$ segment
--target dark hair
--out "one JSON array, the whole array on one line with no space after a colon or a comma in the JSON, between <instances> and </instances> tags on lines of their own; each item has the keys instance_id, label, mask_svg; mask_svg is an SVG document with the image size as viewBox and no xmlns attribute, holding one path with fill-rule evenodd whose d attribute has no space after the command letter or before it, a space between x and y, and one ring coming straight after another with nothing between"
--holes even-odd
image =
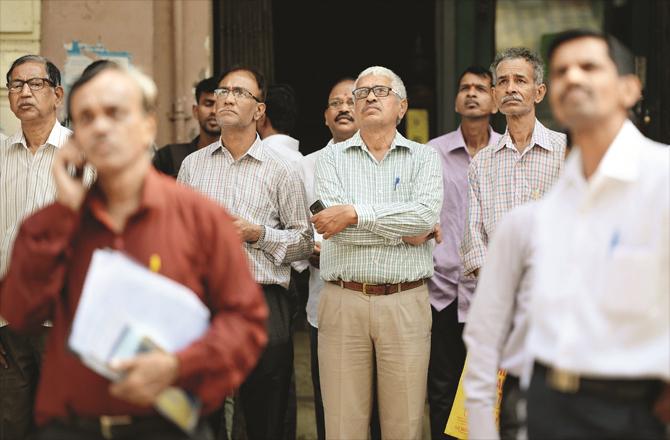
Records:
<instances>
[{"instance_id":1,"label":"dark hair","mask_svg":"<svg viewBox=\"0 0 670 440\"><path fill-rule=\"evenodd\" d=\"M214 77L211 77L204 79L197 83L195 90L195 96L196 104L199 104L199 99L203 93L214 93L214 90L218 88L218 80Z\"/></svg>"},{"instance_id":2,"label":"dark hair","mask_svg":"<svg viewBox=\"0 0 670 440\"><path fill-rule=\"evenodd\" d=\"M493 86L493 77L489 69L479 65L471 65L464 70L459 76L457 81L457 85L459 85L464 76L469 73L476 75L480 77L487 77Z\"/></svg>"},{"instance_id":3,"label":"dark hair","mask_svg":"<svg viewBox=\"0 0 670 440\"><path fill-rule=\"evenodd\" d=\"M596 31L587 29L572 29L557 34L551 42L548 49L547 60L550 62L553 55L559 46L570 41L581 38L595 38L605 42L607 46L609 56L616 66L619 75L624 75L635 74L635 61L633 53L617 39L611 35Z\"/></svg>"},{"instance_id":4,"label":"dark hair","mask_svg":"<svg viewBox=\"0 0 670 440\"><path fill-rule=\"evenodd\" d=\"M297 106L295 94L293 88L287 84L277 84L269 86L266 99L266 115L274 129L283 134L289 134L295 125L297 117Z\"/></svg>"},{"instance_id":5,"label":"dark hair","mask_svg":"<svg viewBox=\"0 0 670 440\"><path fill-rule=\"evenodd\" d=\"M245 71L249 73L254 77L260 92L259 100L264 103L267 92L267 87L265 78L261 72L255 68L247 66L236 65L222 73L219 77L217 81L217 86L225 77L234 72L241 71Z\"/></svg>"},{"instance_id":6,"label":"dark hair","mask_svg":"<svg viewBox=\"0 0 670 440\"><path fill-rule=\"evenodd\" d=\"M105 63L99 63L94 66L89 66L75 82L71 88L67 98L67 110L70 120L72 120L71 109L72 101L74 96L79 89L100 74L105 71L111 70L127 74L135 83L138 87L141 93L143 110L147 113L155 112L157 92L154 82L147 76L132 67L123 67L113 62L107 62Z\"/></svg>"},{"instance_id":7,"label":"dark hair","mask_svg":"<svg viewBox=\"0 0 670 440\"><path fill-rule=\"evenodd\" d=\"M95 69L99 69L101 65L102 66L112 64L116 65L116 63L110 60L104 59L101 59L94 61L87 66L82 72L82 76L88 72L89 71Z\"/></svg>"},{"instance_id":8,"label":"dark hair","mask_svg":"<svg viewBox=\"0 0 670 440\"><path fill-rule=\"evenodd\" d=\"M7 84L11 82L11 75L14 69L20 65L30 62L36 62L44 65L49 79L54 86L61 86L61 75L59 69L49 60L45 57L38 55L24 55L13 62L6 75Z\"/></svg>"},{"instance_id":9,"label":"dark hair","mask_svg":"<svg viewBox=\"0 0 670 440\"><path fill-rule=\"evenodd\" d=\"M515 47L506 49L496 54L493 62L489 68L493 78L493 83L497 82L496 73L497 67L502 61L516 59L523 59L531 65L533 69L534 81L538 85L543 83L544 68L544 64L540 56L536 53L525 47Z\"/></svg>"}]
</instances>

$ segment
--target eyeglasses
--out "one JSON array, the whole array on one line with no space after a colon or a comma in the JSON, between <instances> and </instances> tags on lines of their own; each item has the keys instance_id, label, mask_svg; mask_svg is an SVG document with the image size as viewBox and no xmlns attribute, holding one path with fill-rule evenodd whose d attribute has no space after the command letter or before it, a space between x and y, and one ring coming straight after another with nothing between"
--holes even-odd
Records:
<instances>
[{"instance_id":1,"label":"eyeglasses","mask_svg":"<svg viewBox=\"0 0 670 440\"><path fill-rule=\"evenodd\" d=\"M233 88L219 88L214 90L215 95L219 98L225 98L231 93L234 98L237 99L244 97L250 99L252 99L259 103L262 102L260 99L255 96L249 91L243 88L239 87L235 87Z\"/></svg>"},{"instance_id":2,"label":"eyeglasses","mask_svg":"<svg viewBox=\"0 0 670 440\"><path fill-rule=\"evenodd\" d=\"M350 98L345 101L339 99L335 99L331 101L328 102L328 107L333 108L331 109L336 109L340 108L344 106L353 107L354 103L353 99Z\"/></svg>"},{"instance_id":3,"label":"eyeglasses","mask_svg":"<svg viewBox=\"0 0 670 440\"><path fill-rule=\"evenodd\" d=\"M379 85L371 87L361 87L353 90L354 97L358 100L367 98L371 90L375 97L384 97L388 96L390 92L392 92L402 99L401 95L390 87Z\"/></svg>"},{"instance_id":4,"label":"eyeglasses","mask_svg":"<svg viewBox=\"0 0 670 440\"><path fill-rule=\"evenodd\" d=\"M25 84L28 84L29 88L33 91L37 91L43 89L46 84L50 85L48 86L54 87L54 83L50 79L46 78L41 78L37 77L24 80L14 80L7 84L7 87L10 93L18 93L22 91Z\"/></svg>"}]
</instances>

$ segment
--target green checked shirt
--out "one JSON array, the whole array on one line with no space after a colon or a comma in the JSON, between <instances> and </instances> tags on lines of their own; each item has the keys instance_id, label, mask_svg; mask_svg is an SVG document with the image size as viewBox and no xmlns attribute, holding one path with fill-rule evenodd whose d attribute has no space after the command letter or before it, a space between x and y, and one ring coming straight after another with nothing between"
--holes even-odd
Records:
<instances>
[{"instance_id":1,"label":"green checked shirt","mask_svg":"<svg viewBox=\"0 0 670 440\"><path fill-rule=\"evenodd\" d=\"M375 159L357 132L352 138L324 149L317 160L315 176L316 194L326 207L345 204L353 204L358 216L358 224L350 226L322 243L321 260L321 276L325 281L337 280L352 281L378 284L407 282L430 277L433 272L432 252L434 243L430 240L419 246L413 246L403 243L402 237L424 234L432 230L438 219L443 197L441 166L437 152L431 147L408 140L397 132L389 151L380 163Z\"/></svg>"}]
</instances>

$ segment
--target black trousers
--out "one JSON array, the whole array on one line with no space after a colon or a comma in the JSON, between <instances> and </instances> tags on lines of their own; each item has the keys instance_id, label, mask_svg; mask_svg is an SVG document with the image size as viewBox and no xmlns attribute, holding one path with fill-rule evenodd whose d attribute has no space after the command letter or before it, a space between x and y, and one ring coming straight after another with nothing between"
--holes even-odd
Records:
<instances>
[{"instance_id":1,"label":"black trousers","mask_svg":"<svg viewBox=\"0 0 670 440\"><path fill-rule=\"evenodd\" d=\"M7 326L0 328L0 344L4 347L9 368L7 369L0 367L0 440L14 440L27 438L34 431L33 416L33 407L40 371L41 357L46 329L41 334L33 336L17 335Z\"/></svg>"},{"instance_id":2,"label":"black trousers","mask_svg":"<svg viewBox=\"0 0 670 440\"><path fill-rule=\"evenodd\" d=\"M576 393L564 393L551 388L547 383L547 369L536 364L528 393L528 439L548 440L555 439L665 439L664 426L652 413L653 405L661 390L661 382L635 380L644 391L641 395L633 398L625 396L616 396L619 387L630 388L632 381L598 381L604 384L598 392L581 386Z\"/></svg>"},{"instance_id":3,"label":"black trousers","mask_svg":"<svg viewBox=\"0 0 670 440\"><path fill-rule=\"evenodd\" d=\"M250 440L261 440L282 438L286 431L285 424L287 417L287 403L293 365L293 344L291 334L291 324L293 312L292 302L287 290L277 285L263 285L263 290L269 310L269 317L267 326L268 336L268 343L258 363L240 388L239 395L246 422L247 436Z\"/></svg>"},{"instance_id":4,"label":"black trousers","mask_svg":"<svg viewBox=\"0 0 670 440\"><path fill-rule=\"evenodd\" d=\"M311 371L314 394L314 403L318 440L326 440L325 432L324 410L320 385L318 354L318 329L310 325L310 355ZM381 440L381 431L376 393L373 395L372 410L370 422L370 440Z\"/></svg>"},{"instance_id":5,"label":"black trousers","mask_svg":"<svg viewBox=\"0 0 670 440\"><path fill-rule=\"evenodd\" d=\"M158 423L157 426L149 428L143 427L136 429L132 426L122 427L118 429L112 428L112 434L114 439L128 440L212 440L213 438L208 423L202 422L192 435L188 435L175 426L166 421L163 423ZM39 440L105 440L105 438L99 430L92 427L85 427L66 424L59 422L51 422L40 429L37 438Z\"/></svg>"},{"instance_id":6,"label":"black trousers","mask_svg":"<svg viewBox=\"0 0 670 440\"><path fill-rule=\"evenodd\" d=\"M516 440L519 436L520 432L525 428L526 419L525 396L519 385L519 379L515 376L507 374L503 386L502 399L500 411L500 426L499 431L501 440Z\"/></svg>"},{"instance_id":7,"label":"black trousers","mask_svg":"<svg viewBox=\"0 0 670 440\"><path fill-rule=\"evenodd\" d=\"M430 410L431 440L448 439L454 438L443 433L452 408L456 392L466 356L466 349L462 337L464 324L458 322L457 310L459 305L456 300L440 312L431 306L432 314L431 350L428 373L428 381L427 392Z\"/></svg>"}]
</instances>

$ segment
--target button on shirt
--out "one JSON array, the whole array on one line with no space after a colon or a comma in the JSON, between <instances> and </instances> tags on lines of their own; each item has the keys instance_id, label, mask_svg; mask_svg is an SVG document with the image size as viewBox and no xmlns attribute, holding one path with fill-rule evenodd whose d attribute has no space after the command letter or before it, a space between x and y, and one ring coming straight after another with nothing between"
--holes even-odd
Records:
<instances>
[{"instance_id":1,"label":"button on shirt","mask_svg":"<svg viewBox=\"0 0 670 440\"><path fill-rule=\"evenodd\" d=\"M237 388L255 364L267 340L265 325L268 312L260 289L250 274L240 242L230 218L221 207L151 168L145 179L139 209L129 217L123 231L118 234L111 229L102 193L94 186L78 213L56 202L34 214L23 223L15 245L14 257L0 296L0 306L16 331L34 330L44 319L52 319L54 324L47 341L35 407L37 423L41 425L53 419L66 419L71 416L92 417L103 415L141 415L156 414L152 407L139 407L109 395L109 381L87 367L66 347L69 334L93 252L97 249L108 247L122 251L139 263L148 266L158 256L161 262L160 273L190 288L211 311L210 327L204 336L176 354L179 361L179 370L176 384L201 398L206 413L220 405L222 398Z\"/></svg>"},{"instance_id":2,"label":"button on shirt","mask_svg":"<svg viewBox=\"0 0 670 440\"><path fill-rule=\"evenodd\" d=\"M460 322L464 322L475 286L475 279L463 277L463 269L459 251L459 247L462 240L467 215L468 187L467 172L471 160L460 126L458 129L430 141L429 144L435 147L439 154L442 165L444 199L440 215L440 222L442 230L442 243L436 244L433 253L435 272L428 285L429 289L431 304L437 311L441 311L458 298L458 318ZM501 136L489 127L489 145L496 145Z\"/></svg>"},{"instance_id":3,"label":"button on shirt","mask_svg":"<svg viewBox=\"0 0 670 440\"><path fill-rule=\"evenodd\" d=\"M259 284L278 284L288 289L290 278L290 262L307 259L313 249L312 227L310 223L303 184L297 171L265 147L258 137L244 156L235 161L220 140L188 156L184 161L178 176L178 180L200 191L220 203L232 214L254 224L263 225L265 234L257 242L244 244L255 279Z\"/></svg>"},{"instance_id":4,"label":"button on shirt","mask_svg":"<svg viewBox=\"0 0 670 440\"><path fill-rule=\"evenodd\" d=\"M465 370L464 386L468 418L469 436L476 439L498 439L498 431L494 417L494 408L497 398L498 369L503 369L517 378L521 377L528 363L525 348L528 325L528 313L534 269L533 239L535 235L533 230L534 220L533 216L537 207L533 201L513 210L502 218L490 242L486 263L482 268L464 332L463 338L468 350L467 366Z\"/></svg>"},{"instance_id":5,"label":"button on shirt","mask_svg":"<svg viewBox=\"0 0 670 440\"><path fill-rule=\"evenodd\" d=\"M479 152L472 161L468 172L469 190L468 215L465 232L460 251L463 260L464 274L469 275L482 266L486 256L486 249L489 239L501 217L513 208L529 201L539 199L548 191L558 178L564 159L566 143L566 138L564 134L549 130L536 120L529 146L520 154L515 146L507 130L496 146L488 147Z\"/></svg>"},{"instance_id":6,"label":"button on shirt","mask_svg":"<svg viewBox=\"0 0 670 440\"><path fill-rule=\"evenodd\" d=\"M580 151L575 151L568 160L564 174L555 187L540 204L537 223L537 274L533 289L528 340L529 354L542 363L582 375L615 378L658 378L670 382L670 149L645 138L630 121L626 121L588 182L584 177Z\"/></svg>"},{"instance_id":7,"label":"button on shirt","mask_svg":"<svg viewBox=\"0 0 670 440\"><path fill-rule=\"evenodd\" d=\"M0 281L4 277L7 271L15 238L22 220L35 211L53 202L56 192L51 170L56 151L65 144L72 132L56 121L44 145L40 146L34 154L29 150L24 134L20 131L0 143ZM7 324L0 316L0 327Z\"/></svg>"},{"instance_id":8,"label":"button on shirt","mask_svg":"<svg viewBox=\"0 0 670 440\"><path fill-rule=\"evenodd\" d=\"M358 215L358 222L323 242L321 254L321 275L324 280L340 280L380 284L413 281L430 277L433 272L432 253L433 241L429 240L418 247L402 243L402 236L416 236L431 231L437 222L442 202L442 176L439 158L434 148L408 140L397 132L385 157L380 162L374 158L358 132L353 137L323 150L317 162L315 178L316 192L326 207L337 205L353 205Z\"/></svg>"}]
</instances>

